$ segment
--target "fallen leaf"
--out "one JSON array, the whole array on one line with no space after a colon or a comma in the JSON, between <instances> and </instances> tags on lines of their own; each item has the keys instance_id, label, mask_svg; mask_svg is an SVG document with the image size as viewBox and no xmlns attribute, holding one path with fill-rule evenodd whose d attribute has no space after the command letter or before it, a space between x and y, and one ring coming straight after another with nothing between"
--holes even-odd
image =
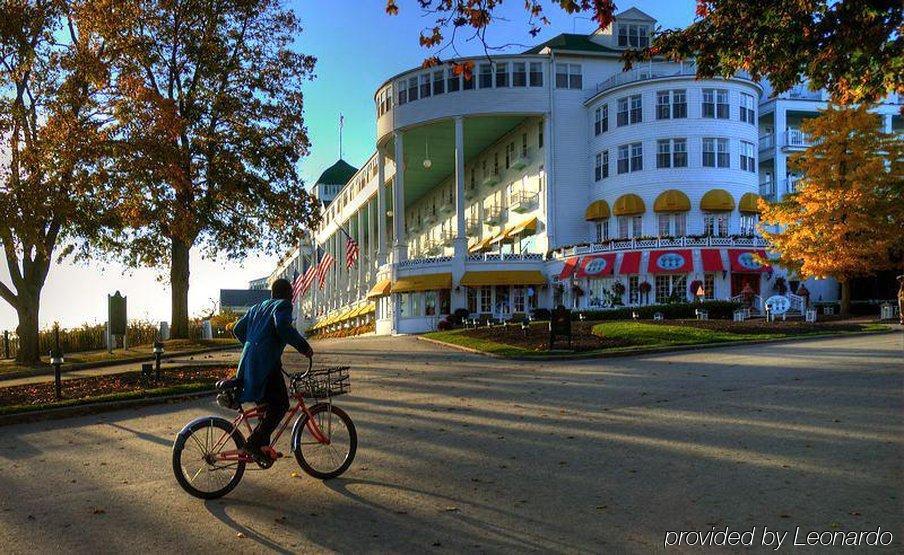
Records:
<instances>
[{"instance_id":1,"label":"fallen leaf","mask_svg":"<svg viewBox=\"0 0 904 555\"><path fill-rule=\"evenodd\" d=\"M240 532L239 531L236 535L237 538L244 538L246 537L244 533Z\"/></svg>"}]
</instances>

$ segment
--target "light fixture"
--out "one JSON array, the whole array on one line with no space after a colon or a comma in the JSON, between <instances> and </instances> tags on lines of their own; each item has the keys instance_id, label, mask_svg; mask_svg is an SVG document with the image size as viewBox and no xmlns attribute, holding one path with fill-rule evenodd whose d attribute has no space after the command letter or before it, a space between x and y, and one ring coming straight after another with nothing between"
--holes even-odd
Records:
<instances>
[{"instance_id":1,"label":"light fixture","mask_svg":"<svg viewBox=\"0 0 904 555\"><path fill-rule=\"evenodd\" d=\"M432 167L432 162L429 156L429 142L425 140L425 157L423 161L423 167L428 170Z\"/></svg>"}]
</instances>

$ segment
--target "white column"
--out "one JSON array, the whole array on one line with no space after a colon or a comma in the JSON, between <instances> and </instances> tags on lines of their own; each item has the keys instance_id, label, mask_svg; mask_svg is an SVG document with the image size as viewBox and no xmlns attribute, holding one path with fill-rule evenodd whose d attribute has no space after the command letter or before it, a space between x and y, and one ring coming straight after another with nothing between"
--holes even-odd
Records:
<instances>
[{"instance_id":1,"label":"white column","mask_svg":"<svg viewBox=\"0 0 904 555\"><path fill-rule=\"evenodd\" d=\"M456 233L454 245L455 257L465 257L467 253L467 237L466 233L464 197L465 193L465 170L463 136L463 116L455 116L454 121L455 155L455 199L456 221Z\"/></svg>"},{"instance_id":2,"label":"white column","mask_svg":"<svg viewBox=\"0 0 904 555\"><path fill-rule=\"evenodd\" d=\"M378 184L376 204L377 242L377 248L376 252L378 265L382 267L386 262L387 247L386 232L386 214L387 210L386 206L385 189L385 158L383 152L378 148L377 156L378 174ZM396 165L400 167L401 163Z\"/></svg>"},{"instance_id":3,"label":"white column","mask_svg":"<svg viewBox=\"0 0 904 555\"><path fill-rule=\"evenodd\" d=\"M375 241L376 213L378 212L375 208L376 198L367 204L368 223L367 227L368 276L374 275L374 262L376 259L375 253L376 245Z\"/></svg>"},{"instance_id":4,"label":"white column","mask_svg":"<svg viewBox=\"0 0 904 555\"><path fill-rule=\"evenodd\" d=\"M550 113L544 115L543 124L544 148L545 155L544 168L545 176L546 208L546 222L547 250L551 250L557 246L555 239L555 231L557 220L554 180L555 176L553 154L554 139Z\"/></svg>"},{"instance_id":5,"label":"white column","mask_svg":"<svg viewBox=\"0 0 904 555\"><path fill-rule=\"evenodd\" d=\"M357 274L357 278L355 300L360 299L363 295L362 290L364 286L364 268L366 253L367 253L365 241L364 228L364 212L363 207L357 211L357 227L358 257L356 264Z\"/></svg>"},{"instance_id":6,"label":"white column","mask_svg":"<svg viewBox=\"0 0 904 555\"><path fill-rule=\"evenodd\" d=\"M394 242L393 247L394 263L398 263L407 259L407 245L405 241L405 217L404 194L404 178L405 166L404 159L403 138L401 133L394 132L395 162L396 169L393 181L393 214Z\"/></svg>"}]
</instances>

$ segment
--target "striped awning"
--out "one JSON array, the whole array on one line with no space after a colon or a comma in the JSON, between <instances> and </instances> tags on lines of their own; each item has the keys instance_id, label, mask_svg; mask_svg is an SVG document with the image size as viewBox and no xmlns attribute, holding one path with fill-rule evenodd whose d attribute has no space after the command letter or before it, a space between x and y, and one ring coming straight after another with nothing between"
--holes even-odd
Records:
<instances>
[{"instance_id":1,"label":"striped awning","mask_svg":"<svg viewBox=\"0 0 904 555\"><path fill-rule=\"evenodd\" d=\"M499 270L495 271L473 271L465 272L460 282L460 285L470 287L494 285L539 285L546 284L547 280L540 271L522 270Z\"/></svg>"}]
</instances>

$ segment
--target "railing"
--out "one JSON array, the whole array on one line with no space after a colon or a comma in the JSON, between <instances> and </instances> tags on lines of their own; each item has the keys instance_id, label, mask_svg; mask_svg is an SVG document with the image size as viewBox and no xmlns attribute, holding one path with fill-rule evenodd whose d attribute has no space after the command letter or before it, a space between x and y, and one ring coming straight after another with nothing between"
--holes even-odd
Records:
<instances>
[{"instance_id":1,"label":"railing","mask_svg":"<svg viewBox=\"0 0 904 555\"><path fill-rule=\"evenodd\" d=\"M490 225L496 226L502 223L503 219L504 211L501 206L492 206L485 210L484 218L484 222Z\"/></svg>"},{"instance_id":2,"label":"railing","mask_svg":"<svg viewBox=\"0 0 904 555\"><path fill-rule=\"evenodd\" d=\"M753 295L751 301L752 301L750 307L761 313L763 312L763 298L759 295ZM746 305L745 295L739 294L731 297L731 301L739 303L745 303Z\"/></svg>"},{"instance_id":3,"label":"railing","mask_svg":"<svg viewBox=\"0 0 904 555\"><path fill-rule=\"evenodd\" d=\"M510 203L509 205L511 210L521 213L529 211L536 206L539 197L539 193L528 191L514 191L510 197Z\"/></svg>"},{"instance_id":4,"label":"railing","mask_svg":"<svg viewBox=\"0 0 904 555\"><path fill-rule=\"evenodd\" d=\"M776 185L774 181L770 180L769 181L761 182L759 185L759 196L766 198L774 198L776 194Z\"/></svg>"},{"instance_id":5,"label":"railing","mask_svg":"<svg viewBox=\"0 0 904 555\"><path fill-rule=\"evenodd\" d=\"M590 89L587 98L591 98L601 92L619 86L630 83L654 79L682 76L696 76L696 64L692 62L682 62L676 66L672 63L658 63L648 62L647 64L636 66L631 70L619 73L601 82L597 83L595 87ZM749 73L742 71L735 73L735 77L751 80Z\"/></svg>"},{"instance_id":6,"label":"railing","mask_svg":"<svg viewBox=\"0 0 904 555\"><path fill-rule=\"evenodd\" d=\"M479 233L482 227L482 223L480 219L476 218L468 218L466 221L466 231L468 235L475 235Z\"/></svg>"},{"instance_id":7,"label":"railing","mask_svg":"<svg viewBox=\"0 0 904 555\"><path fill-rule=\"evenodd\" d=\"M819 90L814 91L809 89L805 84L800 86L797 86L784 93L781 97L798 100L814 100L821 101L826 99L825 91Z\"/></svg>"},{"instance_id":8,"label":"railing","mask_svg":"<svg viewBox=\"0 0 904 555\"><path fill-rule=\"evenodd\" d=\"M800 130L798 129L788 129L785 133L784 146L790 148L805 148L809 147L811 143L808 135Z\"/></svg>"},{"instance_id":9,"label":"railing","mask_svg":"<svg viewBox=\"0 0 904 555\"><path fill-rule=\"evenodd\" d=\"M769 150L775 147L775 141L774 134L770 133L771 134L760 136L759 139L759 150Z\"/></svg>"},{"instance_id":10,"label":"railing","mask_svg":"<svg viewBox=\"0 0 904 555\"><path fill-rule=\"evenodd\" d=\"M783 183L785 194L792 194L797 192L797 184L800 178L788 178L783 181Z\"/></svg>"},{"instance_id":11,"label":"railing","mask_svg":"<svg viewBox=\"0 0 904 555\"><path fill-rule=\"evenodd\" d=\"M445 264L452 261L453 257L449 256L437 256L433 257L425 257L411 258L401 261L397 265L398 268L418 267L432 265Z\"/></svg>"},{"instance_id":12,"label":"railing","mask_svg":"<svg viewBox=\"0 0 904 555\"><path fill-rule=\"evenodd\" d=\"M806 304L803 297L797 295L789 292L787 296L790 302L790 310L796 311L803 315L805 310Z\"/></svg>"},{"instance_id":13,"label":"railing","mask_svg":"<svg viewBox=\"0 0 904 555\"><path fill-rule=\"evenodd\" d=\"M544 255L540 253L505 254L493 253L480 253L476 254L468 255L467 262L495 262L510 261L533 262L544 261Z\"/></svg>"},{"instance_id":14,"label":"railing","mask_svg":"<svg viewBox=\"0 0 904 555\"><path fill-rule=\"evenodd\" d=\"M751 248L766 248L767 242L759 237L699 237L685 236L683 237L649 238L641 239L619 239L599 244L590 244L563 248L552 252L552 256L559 259L573 256L606 252L615 252L629 250L689 247L728 247Z\"/></svg>"}]
</instances>

